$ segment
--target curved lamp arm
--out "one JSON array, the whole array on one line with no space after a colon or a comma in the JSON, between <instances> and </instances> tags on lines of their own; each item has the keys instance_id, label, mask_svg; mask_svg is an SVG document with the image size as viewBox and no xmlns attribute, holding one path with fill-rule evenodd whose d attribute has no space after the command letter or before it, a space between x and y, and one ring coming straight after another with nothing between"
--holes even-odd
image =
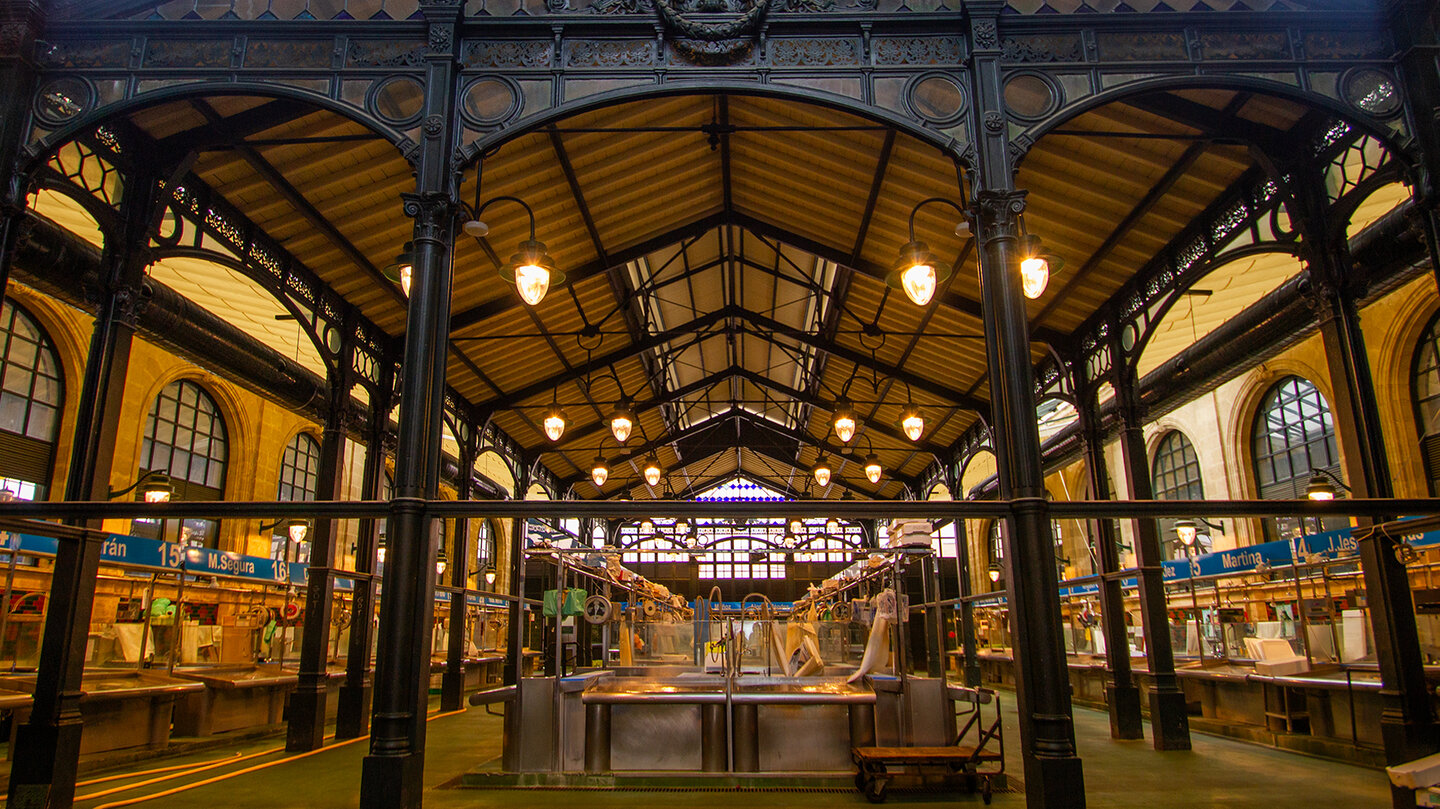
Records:
<instances>
[{"instance_id":1,"label":"curved lamp arm","mask_svg":"<svg viewBox=\"0 0 1440 809\"><path fill-rule=\"evenodd\" d=\"M915 241L914 221L917 213L924 206L931 203L942 203L956 210L963 222L968 222L968 216L965 210L957 203L945 197L930 197L920 201L913 207L908 219L908 230L910 243Z\"/></svg>"}]
</instances>

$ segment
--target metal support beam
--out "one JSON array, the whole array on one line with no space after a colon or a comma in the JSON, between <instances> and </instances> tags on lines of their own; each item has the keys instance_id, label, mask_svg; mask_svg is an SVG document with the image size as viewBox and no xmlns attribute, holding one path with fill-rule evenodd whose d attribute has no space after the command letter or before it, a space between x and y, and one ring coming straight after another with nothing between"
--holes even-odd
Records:
<instances>
[{"instance_id":1,"label":"metal support beam","mask_svg":"<svg viewBox=\"0 0 1440 809\"><path fill-rule=\"evenodd\" d=\"M1302 235L1301 256L1312 276L1311 303L1318 317L1333 398L1333 415L1347 479L1356 497L1391 498L1394 492L1377 401L1356 300L1362 295L1363 283L1351 261L1345 231L1327 215L1328 202L1322 166L1306 164L1289 166L1292 218ZM1405 563L1400 560L1389 538L1371 534L1359 542L1366 597L1382 682L1381 734L1388 765L1407 762L1440 751L1440 733L1425 676L1412 593ZM1398 808L1414 805L1414 791L1392 787L1392 805ZM1361 527L1372 521L1359 520Z\"/></svg>"},{"instance_id":2,"label":"metal support beam","mask_svg":"<svg viewBox=\"0 0 1440 809\"><path fill-rule=\"evenodd\" d=\"M1112 739L1143 739L1140 693L1132 674L1125 602L1121 584L1117 526L1114 520L1101 519L1093 522L1095 529L1096 557L1099 564L1101 619L1106 646L1107 672L1106 693ZM1091 500L1112 500L1104 449L1104 433L1099 415L1099 403L1093 385L1086 384L1084 370L1072 368L1073 384L1079 398L1077 409L1085 450L1085 463L1091 489Z\"/></svg>"},{"instance_id":3,"label":"metal support beam","mask_svg":"<svg viewBox=\"0 0 1440 809\"><path fill-rule=\"evenodd\" d=\"M976 149L973 220L979 246L980 283L991 407L1001 498L1018 500L1005 522L1010 607L1015 643L1016 692L1027 806L1031 809L1082 809L1086 804L1082 764L1076 750L1069 690L1068 668L1060 633L1061 619L1052 530L1046 505L1038 428L1035 420L1034 389L1029 327L1019 281L1018 217L1025 207L1025 192L1014 189L1012 160L1004 127L979 126L977 121L1004 117L1000 43L995 33L1004 3L997 0L977 0L966 5L971 57L972 138Z\"/></svg>"},{"instance_id":4,"label":"metal support beam","mask_svg":"<svg viewBox=\"0 0 1440 809\"><path fill-rule=\"evenodd\" d=\"M17 807L69 807L73 801L83 725L80 709L84 663L102 541L101 520L87 523L97 534L77 540L61 540L54 563L32 711L27 722L15 729L7 804ZM135 308L141 304L140 290L157 185L151 176L131 177L121 202L125 226L107 245L102 258L103 281L101 306L94 322L75 422L77 426L65 492L66 501L107 500L134 331Z\"/></svg>"},{"instance_id":5,"label":"metal support beam","mask_svg":"<svg viewBox=\"0 0 1440 809\"><path fill-rule=\"evenodd\" d=\"M359 521L354 565L357 573L352 594L350 633L345 682L339 687L336 724L336 739L347 739L362 736L368 732L371 691L370 662L373 635L372 620L377 590L372 575L376 573L381 521L366 518ZM361 479L361 497L366 500L379 500L385 471L385 448L393 385L393 366L387 363L382 371L380 393L372 398L367 433L365 458Z\"/></svg>"},{"instance_id":6,"label":"metal support beam","mask_svg":"<svg viewBox=\"0 0 1440 809\"><path fill-rule=\"evenodd\" d=\"M319 516L312 525L310 554L306 585L306 604L297 688L291 695L286 747L288 752L302 752L323 747L328 690L328 659L334 586L334 569L339 521ZM317 479L316 500L334 500L343 499L346 437L345 421L349 411L355 350L351 336L355 332L353 322L343 331L340 370L333 375L328 409L322 431Z\"/></svg>"},{"instance_id":7,"label":"metal support beam","mask_svg":"<svg viewBox=\"0 0 1440 809\"><path fill-rule=\"evenodd\" d=\"M1191 745L1184 697L1175 674L1162 570L1163 561L1157 523L1152 517L1132 520L1139 571L1137 575L1141 614L1149 670L1153 683L1149 696L1153 743L1156 750L1189 750ZM1121 447L1130 500L1152 500L1153 494L1150 467L1143 434L1144 414L1133 366L1117 360L1111 373L1121 425ZM1118 342L1119 329L1112 329L1112 357L1124 357Z\"/></svg>"},{"instance_id":8,"label":"metal support beam","mask_svg":"<svg viewBox=\"0 0 1440 809\"><path fill-rule=\"evenodd\" d=\"M450 585L457 590L452 592L449 610L446 667L442 676L441 711L464 710L464 661L468 638L466 632L468 606L465 597L470 571L470 561L475 555L469 542L470 520L462 517L455 520L453 552L449 559ZM458 475L457 500L473 500L474 490L472 471L477 453L478 436L472 427L466 431L459 455L459 464L463 474Z\"/></svg>"},{"instance_id":9,"label":"metal support beam","mask_svg":"<svg viewBox=\"0 0 1440 809\"><path fill-rule=\"evenodd\" d=\"M408 307L396 472L396 498L387 533L389 538L375 680L370 749L362 764L360 809L419 809L422 803L427 690L433 609L435 542L433 521L417 498L434 498L438 490L448 337L443 328L450 320L454 212L454 117L445 113L454 109L458 39L455 33L464 9L458 4L428 4L421 7L429 26L424 109L428 122L416 156L416 193L404 195L404 212L415 220L413 247L415 252L414 281Z\"/></svg>"}]
</instances>

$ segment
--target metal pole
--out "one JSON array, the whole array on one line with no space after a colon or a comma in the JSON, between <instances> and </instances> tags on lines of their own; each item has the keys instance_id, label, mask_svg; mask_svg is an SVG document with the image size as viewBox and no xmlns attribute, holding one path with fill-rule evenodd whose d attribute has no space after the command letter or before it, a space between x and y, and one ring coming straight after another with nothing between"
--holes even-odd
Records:
<instances>
[{"instance_id":1,"label":"metal pole","mask_svg":"<svg viewBox=\"0 0 1440 809\"><path fill-rule=\"evenodd\" d=\"M309 565L307 571L305 617L297 687L291 696L286 748L290 752L302 752L323 747L328 684L328 651L333 603L334 567L339 523L332 518L317 518L313 525ZM323 429L317 478L317 499L340 499L343 489L345 439L344 422L349 409L354 347L348 336L354 333L353 323L345 328L339 359L340 369L331 374L331 399ZM287 549L291 541L287 530Z\"/></svg>"},{"instance_id":2,"label":"metal pole","mask_svg":"<svg viewBox=\"0 0 1440 809\"><path fill-rule=\"evenodd\" d=\"M1153 684L1149 697L1154 749L1159 750L1189 750L1191 745L1185 699L1175 672L1163 573L1163 559L1156 520L1152 518L1132 519L1138 563L1138 593L1149 668ZM1134 367L1118 359L1124 356L1118 338L1119 328L1112 328L1111 356L1117 358L1111 370L1121 420L1121 445L1123 461L1132 500L1153 500L1153 490L1143 432L1143 411L1139 400Z\"/></svg>"},{"instance_id":3,"label":"metal pole","mask_svg":"<svg viewBox=\"0 0 1440 809\"><path fill-rule=\"evenodd\" d=\"M61 539L57 550L30 720L17 728L14 738L8 796L9 806L67 806L73 801L82 727L79 703L93 599L103 540L101 520L88 522L93 531L76 540ZM142 300L139 291L158 183L138 169L126 185L122 202L123 224L118 233L106 233L99 311L94 322L75 422L77 426L64 500L106 500L134 330L135 307Z\"/></svg>"},{"instance_id":4,"label":"metal pole","mask_svg":"<svg viewBox=\"0 0 1440 809\"><path fill-rule=\"evenodd\" d=\"M1130 654L1129 635L1125 622L1126 611L1122 583L1118 575L1121 568L1116 523L1107 519L1098 520L1096 556L1099 564L1099 594L1102 628L1106 643L1107 674L1106 693L1112 739L1143 739L1143 726L1139 688L1133 677ZM1077 391L1084 391L1077 408L1092 496L1097 500L1110 500L1112 495L1098 414L1098 400L1082 369L1076 368L1072 370L1073 386Z\"/></svg>"},{"instance_id":5,"label":"metal pole","mask_svg":"<svg viewBox=\"0 0 1440 809\"><path fill-rule=\"evenodd\" d=\"M403 195L405 213L415 220L413 278L406 325L396 477L396 496L390 520L373 703L370 751L362 765L360 805L363 809L418 809L422 802L426 706L433 612L435 546L424 502L437 494L451 291L451 263L454 218L455 74L459 40L454 33L464 9L461 4L424 4L420 9L428 24L430 48L425 52L425 127L415 151L416 193Z\"/></svg>"},{"instance_id":6,"label":"metal pole","mask_svg":"<svg viewBox=\"0 0 1440 809\"><path fill-rule=\"evenodd\" d=\"M4 592L0 600L0 659L3 659L3 646L10 614L10 603L12 598L19 543L19 535L7 532L6 535L9 548L9 555ZM11 657L10 664L10 671L14 671L16 667L18 654L18 643L15 652Z\"/></svg>"},{"instance_id":7,"label":"metal pole","mask_svg":"<svg viewBox=\"0 0 1440 809\"><path fill-rule=\"evenodd\" d=\"M380 521L365 517L359 521L354 565L357 573L352 594L351 622L345 682L339 687L335 735L338 740L363 736L369 729L370 668L376 583L373 575L376 570ZM379 500L384 472L386 432L393 386L393 364L386 362L380 376L379 390L372 394L365 459L361 480L361 497L367 500Z\"/></svg>"},{"instance_id":8,"label":"metal pole","mask_svg":"<svg viewBox=\"0 0 1440 809\"><path fill-rule=\"evenodd\" d=\"M451 558L451 584L457 591L451 595L446 669L442 676L441 707L443 711L463 710L464 684L464 659L467 646L466 619L468 607L467 596L470 557L474 555L469 544L470 520L462 517L455 520L454 554ZM476 442L473 427L466 425L460 450L457 499L468 500L472 498Z\"/></svg>"}]
</instances>

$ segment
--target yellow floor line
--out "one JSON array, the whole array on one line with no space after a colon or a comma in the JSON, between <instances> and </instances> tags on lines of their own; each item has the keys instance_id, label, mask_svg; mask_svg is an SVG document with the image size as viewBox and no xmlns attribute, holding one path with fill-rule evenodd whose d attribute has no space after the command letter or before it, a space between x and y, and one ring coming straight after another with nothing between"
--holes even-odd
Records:
<instances>
[{"instance_id":1,"label":"yellow floor line","mask_svg":"<svg viewBox=\"0 0 1440 809\"><path fill-rule=\"evenodd\" d=\"M152 794L104 804L94 809L114 809L180 793L198 787L220 782L235 777L304 758L368 739L367 735L354 738L328 746L290 756L188 784L175 787ZM457 711L429 714L426 718L427 722L440 718L466 712L462 709ZM231 764L244 759L234 759ZM254 754L248 758L264 754ZM124 791L122 788L114 791Z\"/></svg>"},{"instance_id":2,"label":"yellow floor line","mask_svg":"<svg viewBox=\"0 0 1440 809\"><path fill-rule=\"evenodd\" d=\"M242 755L238 750L230 756L220 759L215 759L199 762L192 762L147 770L125 773L77 782L76 787L89 786L116 780L184 769L225 760L232 760Z\"/></svg>"},{"instance_id":3,"label":"yellow floor line","mask_svg":"<svg viewBox=\"0 0 1440 809\"><path fill-rule=\"evenodd\" d=\"M74 800L79 801L91 800L126 791L206 771L283 751L285 747L281 746L243 756L226 758L217 762L131 784L115 787L97 792L76 796Z\"/></svg>"}]
</instances>

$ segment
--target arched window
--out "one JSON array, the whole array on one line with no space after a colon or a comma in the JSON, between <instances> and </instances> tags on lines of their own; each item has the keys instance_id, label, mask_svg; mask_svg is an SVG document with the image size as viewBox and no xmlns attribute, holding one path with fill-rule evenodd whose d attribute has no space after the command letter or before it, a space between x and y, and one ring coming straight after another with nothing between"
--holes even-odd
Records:
<instances>
[{"instance_id":1,"label":"arched window","mask_svg":"<svg viewBox=\"0 0 1440 809\"><path fill-rule=\"evenodd\" d=\"M1339 458L1331 412L1317 388L1310 381L1291 375L1279 381L1265 395L1257 414L1251 439L1260 497L1264 499L1304 498L1306 485L1317 468L1339 474ZM1279 517L1264 521L1266 536L1271 539L1295 537L1324 530L1343 528L1347 522L1344 518L1317 518Z\"/></svg>"},{"instance_id":2,"label":"arched window","mask_svg":"<svg viewBox=\"0 0 1440 809\"><path fill-rule=\"evenodd\" d=\"M1155 498L1163 500L1202 500L1205 496L1198 457L1191 442L1179 431L1172 430L1164 435L1157 446L1152 464L1152 482ZM1177 538L1174 530L1175 518L1161 518L1158 522L1162 544L1166 551L1165 558L1183 558L1187 551ZM1208 535L1197 537L1197 552L1208 552L1210 544Z\"/></svg>"},{"instance_id":3,"label":"arched window","mask_svg":"<svg viewBox=\"0 0 1440 809\"><path fill-rule=\"evenodd\" d=\"M280 501L312 501L316 499L320 453L319 443L310 435L302 432L294 437L282 453L276 499ZM309 563L310 540L292 544L283 520L271 533L271 559Z\"/></svg>"},{"instance_id":4,"label":"arched window","mask_svg":"<svg viewBox=\"0 0 1440 809\"><path fill-rule=\"evenodd\" d=\"M6 300L0 310L0 487L25 500L44 499L48 493L63 396L63 382L55 345L29 314Z\"/></svg>"},{"instance_id":5,"label":"arched window","mask_svg":"<svg viewBox=\"0 0 1440 809\"><path fill-rule=\"evenodd\" d=\"M228 457L228 439L223 417L212 397L196 383L185 379L168 384L157 397L148 416L140 456L140 472L159 471L170 474L176 500L222 500ZM132 529L137 535L214 548L218 541L218 522L211 520L136 520Z\"/></svg>"},{"instance_id":6,"label":"arched window","mask_svg":"<svg viewBox=\"0 0 1440 809\"><path fill-rule=\"evenodd\" d=\"M494 542L489 521L484 519L473 520L477 525L475 552L476 564L476 570L482 573L491 567L495 560L494 547Z\"/></svg>"},{"instance_id":7,"label":"arched window","mask_svg":"<svg viewBox=\"0 0 1440 809\"><path fill-rule=\"evenodd\" d=\"M1428 325L1416 348L1412 368L1413 392L1417 432L1421 443L1422 456L1430 494L1435 495L1440 494L1440 327L1439 314Z\"/></svg>"}]
</instances>

